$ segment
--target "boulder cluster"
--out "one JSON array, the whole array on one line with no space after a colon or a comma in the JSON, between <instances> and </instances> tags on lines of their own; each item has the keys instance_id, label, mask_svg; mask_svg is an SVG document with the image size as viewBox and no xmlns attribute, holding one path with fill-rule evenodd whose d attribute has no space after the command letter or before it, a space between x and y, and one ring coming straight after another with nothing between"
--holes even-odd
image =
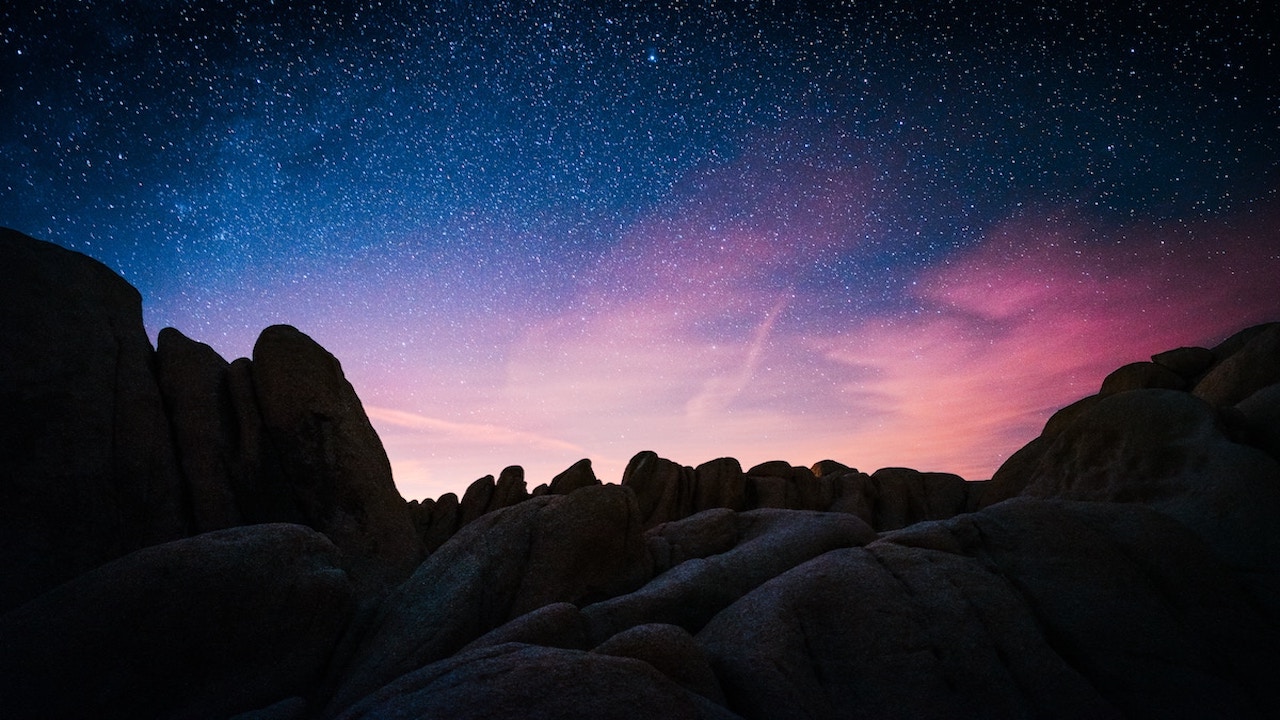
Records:
<instances>
[{"instance_id":1,"label":"boulder cluster","mask_svg":"<svg viewBox=\"0 0 1280 720\"><path fill-rule=\"evenodd\" d=\"M732 457L688 467L645 451L633 457L619 484L601 483L585 459L530 492L519 466L475 481L463 494L406 503L395 490L385 453L337 359L292 326L266 328L249 358L227 362L207 346L166 328L153 349L142 327L139 293L95 260L6 230L0 242L0 715L17 718L231 718L274 720L382 718L1270 718L1280 708L1280 354L1280 323L1248 328L1213 348L1180 348L1119 369L1093 395L1062 409L987 482L896 467L865 473L827 459L807 468L774 461L744 470Z\"/></svg>"}]
</instances>

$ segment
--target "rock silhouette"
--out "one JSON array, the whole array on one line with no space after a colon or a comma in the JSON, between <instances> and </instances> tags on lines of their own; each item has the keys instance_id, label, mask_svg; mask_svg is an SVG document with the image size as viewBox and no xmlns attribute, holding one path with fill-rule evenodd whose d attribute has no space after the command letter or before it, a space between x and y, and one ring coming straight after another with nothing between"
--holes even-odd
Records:
<instances>
[{"instance_id":1,"label":"rock silhouette","mask_svg":"<svg viewBox=\"0 0 1280 720\"><path fill-rule=\"evenodd\" d=\"M337 359L292 326L267 327L249 359L228 360L174 329L162 330L153 351L143 329L138 292L91 258L7 230L0 232L0 413L0 710L15 718L569 718L1274 717L1280 698L1271 670L1280 664L1280 336L1280 323L1247 328L1213 348L1182 347L1122 367L1100 380L1099 393L1063 408L986 482L899 467L865 473L829 458L806 468L777 460L747 468L727 457L690 467L645 451L634 456L618 484L600 482L586 458L530 491L518 465L474 481L463 494L406 502L395 491L385 453Z\"/></svg>"}]
</instances>

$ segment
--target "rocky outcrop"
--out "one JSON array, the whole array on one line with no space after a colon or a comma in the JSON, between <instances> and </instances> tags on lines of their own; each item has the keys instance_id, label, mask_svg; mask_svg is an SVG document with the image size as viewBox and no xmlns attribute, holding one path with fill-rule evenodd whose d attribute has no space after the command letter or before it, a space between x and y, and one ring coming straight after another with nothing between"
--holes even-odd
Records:
<instances>
[{"instance_id":1,"label":"rocky outcrop","mask_svg":"<svg viewBox=\"0 0 1280 720\"><path fill-rule=\"evenodd\" d=\"M947 473L924 473L906 468L883 468L869 475L827 459L811 468L795 467L783 461L769 461L743 472L736 459L723 458L691 468L657 456L654 452L640 452L630 461L621 483L635 491L646 525L650 527L714 508L741 510L767 508L854 513L878 531L896 529L922 520L943 519L975 508L983 483L966 482L962 477Z\"/></svg>"},{"instance_id":2,"label":"rocky outcrop","mask_svg":"<svg viewBox=\"0 0 1280 720\"><path fill-rule=\"evenodd\" d=\"M1223 557L1243 569L1280 569L1280 541L1269 528L1280 512L1280 458L1271 447L1277 395L1268 389L1280 376L1280 323L1245 330L1213 350L1184 348L1155 356L1157 360L1180 369L1188 392L1147 385L1086 398L1053 416L1041 436L1013 455L992 478L980 504L989 505L1017 495L1047 498L1142 504L1165 513L1199 532Z\"/></svg>"},{"instance_id":3,"label":"rocky outcrop","mask_svg":"<svg viewBox=\"0 0 1280 720\"><path fill-rule=\"evenodd\" d=\"M355 596L347 576L337 564L338 550L322 535L297 525L280 524L233 528L142 549L92 570L0 618L0 705L8 718L125 718L158 717L222 718L288 697L315 693L336 643L350 620Z\"/></svg>"},{"instance_id":4,"label":"rocky outcrop","mask_svg":"<svg viewBox=\"0 0 1280 720\"><path fill-rule=\"evenodd\" d=\"M466 526L427 559L383 605L378 618L348 665L333 705L339 710L408 671L442 660L485 633L525 613L556 602L583 604L633 591L651 576L652 563L642 539L637 507L632 492L617 486L588 487L569 495L540 497L484 516Z\"/></svg>"},{"instance_id":5,"label":"rocky outcrop","mask_svg":"<svg viewBox=\"0 0 1280 720\"><path fill-rule=\"evenodd\" d=\"M143 328L139 293L107 267L88 257L0 228L0 313L0 414L0 548L0 612L8 610L73 577L128 552L186 535L188 515L161 397L153 371L153 351Z\"/></svg>"},{"instance_id":6,"label":"rocky outcrop","mask_svg":"<svg viewBox=\"0 0 1280 720\"><path fill-rule=\"evenodd\" d=\"M422 558L422 545L404 502L395 489L385 453L337 360L301 332L284 325L266 329L258 341L254 359L228 363L212 349L169 328L161 332L154 352L143 330L139 294L105 266L89 258L6 230L0 238L0 265L7 275L0 287L6 314L2 340L0 459L7 471L0 487L0 568L6 580L0 593L0 610L12 608L67 580L133 550L182 537L249 523L298 522L322 531L337 544L361 594L374 595L405 578Z\"/></svg>"},{"instance_id":7,"label":"rocky outcrop","mask_svg":"<svg viewBox=\"0 0 1280 720\"><path fill-rule=\"evenodd\" d=\"M837 717L855 707L861 717L1263 717L1278 705L1280 694L1266 671L1280 647L1273 615L1261 611L1230 570L1195 534L1162 514L1140 506L1021 499L940 523L924 523L862 548L832 551L779 576L720 613L696 638L709 655L732 709L744 718Z\"/></svg>"},{"instance_id":8,"label":"rocky outcrop","mask_svg":"<svg viewBox=\"0 0 1280 720\"><path fill-rule=\"evenodd\" d=\"M611 655L511 643L469 651L424 667L399 678L338 717L344 720L383 718L413 718L463 720L540 717L573 720L646 720L652 718L671 718L675 720L731 720L738 717L720 705L684 687L642 660Z\"/></svg>"},{"instance_id":9,"label":"rocky outcrop","mask_svg":"<svg viewBox=\"0 0 1280 720\"><path fill-rule=\"evenodd\" d=\"M172 429L174 445L184 478L191 510L193 533L199 533L236 526L244 521L237 500L237 488L245 484L238 481L238 445L236 412L229 386L229 363L208 345L194 341L172 328L164 328L158 335L156 356L158 380Z\"/></svg>"},{"instance_id":10,"label":"rocky outcrop","mask_svg":"<svg viewBox=\"0 0 1280 720\"><path fill-rule=\"evenodd\" d=\"M745 469L731 457L688 467L646 451L634 456L620 485L602 484L584 459L530 493L518 465L475 481L465 493L405 504L395 490L385 454L337 360L296 328L268 327L250 358L226 362L207 346L166 329L153 353L141 328L137 294L110 271L86 258L9 232L0 239L5 324L1 330L0 541L0 706L7 717L232 717L265 720L395 717L571 718L1272 717L1280 697L1271 674L1280 652L1280 324L1247 329L1213 348L1180 347L1107 375L1098 393L1062 409L986 483L898 467L867 473L828 459L805 468L776 460Z\"/></svg>"},{"instance_id":11,"label":"rocky outcrop","mask_svg":"<svg viewBox=\"0 0 1280 720\"><path fill-rule=\"evenodd\" d=\"M402 498L395 488L386 454L350 383L346 381L338 361L308 336L289 326L277 325L263 331L253 349L252 377L263 424L286 480L307 524L327 534L348 557L357 582L369 588L393 584L412 571L421 556L421 546Z\"/></svg>"}]
</instances>

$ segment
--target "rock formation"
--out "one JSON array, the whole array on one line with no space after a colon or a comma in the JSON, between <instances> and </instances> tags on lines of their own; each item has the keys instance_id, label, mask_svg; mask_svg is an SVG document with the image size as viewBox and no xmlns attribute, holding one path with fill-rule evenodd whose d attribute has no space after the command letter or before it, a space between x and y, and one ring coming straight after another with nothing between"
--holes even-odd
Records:
<instances>
[{"instance_id":1,"label":"rock formation","mask_svg":"<svg viewBox=\"0 0 1280 720\"><path fill-rule=\"evenodd\" d=\"M804 468L774 461L745 469L731 457L688 467L645 451L634 456L619 484L602 484L585 458L530 493L517 465L473 482L463 494L406 503L395 490L385 454L337 360L295 327L268 327L252 355L231 361L171 328L161 332L154 352L142 330L139 295L101 263L9 231L0 232L0 414L0 711L15 718L566 718L1275 717L1280 700L1272 669L1280 664L1280 341L1280 323L1247 329L1213 348L1178 348L1123 367L1101 380L1099 392L1062 409L986 483L899 467L865 473L829 459Z\"/></svg>"}]
</instances>

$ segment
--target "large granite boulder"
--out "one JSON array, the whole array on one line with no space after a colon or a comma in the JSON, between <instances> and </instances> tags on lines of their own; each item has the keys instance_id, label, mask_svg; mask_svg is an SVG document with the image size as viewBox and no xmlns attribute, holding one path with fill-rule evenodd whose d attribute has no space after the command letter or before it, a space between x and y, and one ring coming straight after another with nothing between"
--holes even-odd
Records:
<instances>
[{"instance_id":1,"label":"large granite boulder","mask_svg":"<svg viewBox=\"0 0 1280 720\"><path fill-rule=\"evenodd\" d=\"M703 696L684 687L642 660L606 654L509 643L476 649L424 667L395 680L339 716L341 720L489 720L525 718L568 720L649 720L657 718L676 720L736 720L738 716Z\"/></svg>"},{"instance_id":2,"label":"large granite boulder","mask_svg":"<svg viewBox=\"0 0 1280 720\"><path fill-rule=\"evenodd\" d=\"M422 547L405 502L393 484L390 465L381 443L337 359L303 333L290 326L278 325L264 329L255 345L251 370L257 403L265 429L293 497L307 523L330 537L346 556L355 581L364 591L394 584L406 577L421 559Z\"/></svg>"},{"instance_id":3,"label":"large granite boulder","mask_svg":"<svg viewBox=\"0 0 1280 720\"><path fill-rule=\"evenodd\" d=\"M107 267L92 258L0 228L0 424L0 612L7 610L81 573L138 548L184 536L188 528L188 515L160 392L153 373L154 352L143 328L139 293Z\"/></svg>"},{"instance_id":4,"label":"large granite boulder","mask_svg":"<svg viewBox=\"0 0 1280 720\"><path fill-rule=\"evenodd\" d=\"M237 526L243 522L235 493L238 445L236 413L229 386L229 363L208 345L192 340L173 328L160 330L157 340L157 377L172 430L174 446L181 467L192 515L192 532L197 533Z\"/></svg>"},{"instance_id":5,"label":"large granite boulder","mask_svg":"<svg viewBox=\"0 0 1280 720\"><path fill-rule=\"evenodd\" d=\"M0 618L0 707L11 718L133 718L156 717L218 718L316 692L336 644L349 623L354 606L352 585L338 563L338 551L327 538L301 525L276 524L227 529L138 550L88 572Z\"/></svg>"},{"instance_id":6,"label":"large granite boulder","mask_svg":"<svg viewBox=\"0 0 1280 720\"><path fill-rule=\"evenodd\" d=\"M727 510L711 510L671 525L693 525L700 529L694 533L679 532L667 525L651 530L650 544L660 546L674 536L712 535L708 544L685 543L678 546L681 561L633 592L587 606L583 610L591 638L599 642L634 626L655 622L675 625L696 633L720 611L762 583L810 559L835 548L865 545L876 538L874 531L854 515L764 508L735 514ZM706 533L702 530L724 525L726 519L732 519L736 537L730 548L716 553L727 543L723 532ZM654 556L670 558L671 551L658 551Z\"/></svg>"},{"instance_id":7,"label":"large granite boulder","mask_svg":"<svg viewBox=\"0 0 1280 720\"><path fill-rule=\"evenodd\" d=\"M485 633L532 610L558 602L584 604L630 592L644 583L651 575L652 562L642 537L639 512L630 489L612 485L583 488L569 495L546 495L485 515L467 525L429 557L385 603L382 610L344 670L332 708L341 709L402 674L446 658Z\"/></svg>"},{"instance_id":8,"label":"large granite boulder","mask_svg":"<svg viewBox=\"0 0 1280 720\"><path fill-rule=\"evenodd\" d=\"M1241 339L1242 343L1208 371L1192 390L1193 394L1216 406L1226 406L1235 405L1257 391L1280 381L1280 323L1273 323L1249 329Z\"/></svg>"},{"instance_id":9,"label":"large granite boulder","mask_svg":"<svg viewBox=\"0 0 1280 720\"><path fill-rule=\"evenodd\" d=\"M1018 499L946 521L921 523L865 547L832 551L775 578L721 612L698 634L734 711L746 718L836 718L855 712L865 718L1030 717L1264 717L1280 703L1280 692L1266 669L1280 650L1274 607L1266 611L1204 542L1178 522L1142 506Z\"/></svg>"},{"instance_id":10,"label":"large granite boulder","mask_svg":"<svg viewBox=\"0 0 1280 720\"><path fill-rule=\"evenodd\" d=\"M1280 567L1280 537L1271 530L1271 523L1280 516L1280 462L1258 449L1229 439L1217 410L1191 394L1170 390L1149 389L1125 392L1106 397L1091 405L1039 451L1036 461L1024 470L1023 496L1145 504L1182 521L1205 537L1222 555L1242 568Z\"/></svg>"}]
</instances>

